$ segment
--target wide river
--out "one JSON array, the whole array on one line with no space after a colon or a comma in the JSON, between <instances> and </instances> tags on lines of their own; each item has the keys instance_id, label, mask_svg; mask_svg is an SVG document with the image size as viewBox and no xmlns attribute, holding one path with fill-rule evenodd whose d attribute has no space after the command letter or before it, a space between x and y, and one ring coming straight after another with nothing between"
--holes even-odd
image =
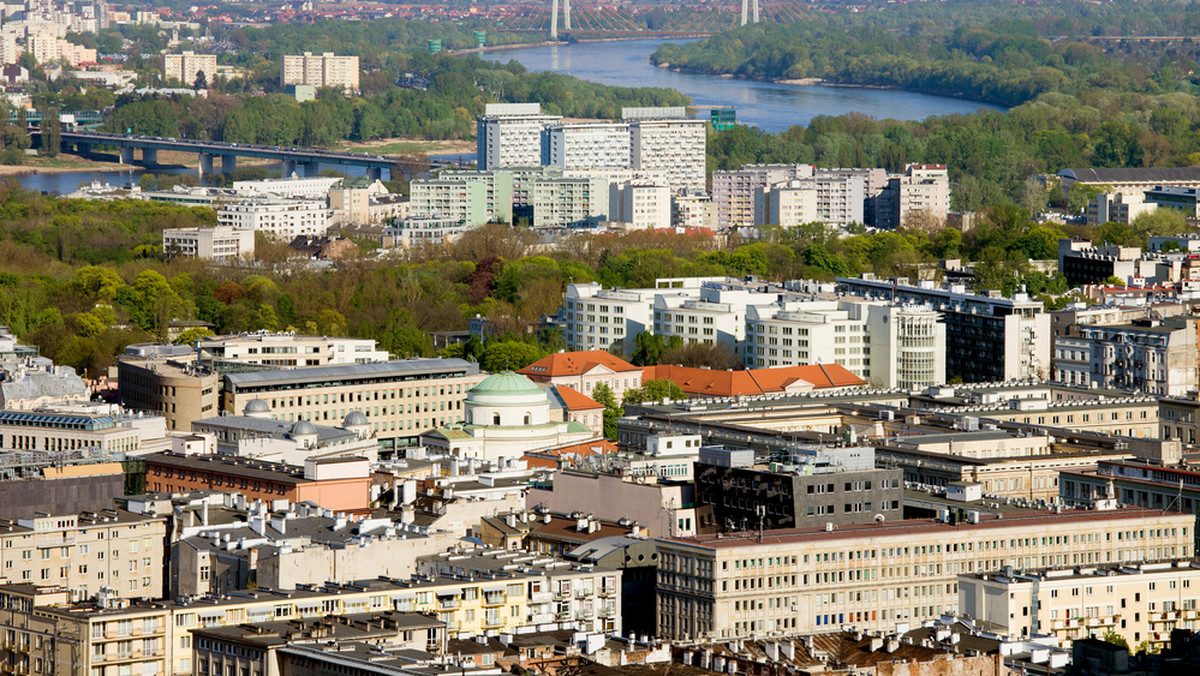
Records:
<instances>
[{"instance_id":1,"label":"wide river","mask_svg":"<svg viewBox=\"0 0 1200 676\"><path fill-rule=\"evenodd\" d=\"M735 106L738 121L772 132L782 131L793 125L806 125L813 117L858 112L880 119L922 120L928 116L977 112L980 108L998 110L1003 108L994 105L898 90L849 87L791 85L676 72L651 65L648 58L666 39L647 39L624 41L580 43L495 50L480 54L483 59L503 61L516 60L532 71L552 71L607 85L670 88L691 96L695 106Z\"/></svg>"},{"instance_id":2,"label":"wide river","mask_svg":"<svg viewBox=\"0 0 1200 676\"><path fill-rule=\"evenodd\" d=\"M738 121L773 132L808 123L815 116L860 112L876 118L921 120L929 116L974 112L980 109L1002 109L994 105L896 90L824 86L800 86L682 73L652 66L648 58L665 39L646 39L625 41L581 43L504 49L482 53L482 58L506 62L516 60L532 71L551 71L569 74L588 81L617 86L673 88L691 97L695 106L735 106ZM143 171L134 167L132 174L118 170L25 175L17 179L27 188L41 191L67 193L92 180L120 184L137 181ZM195 171L181 168L159 168L159 172Z\"/></svg>"}]
</instances>

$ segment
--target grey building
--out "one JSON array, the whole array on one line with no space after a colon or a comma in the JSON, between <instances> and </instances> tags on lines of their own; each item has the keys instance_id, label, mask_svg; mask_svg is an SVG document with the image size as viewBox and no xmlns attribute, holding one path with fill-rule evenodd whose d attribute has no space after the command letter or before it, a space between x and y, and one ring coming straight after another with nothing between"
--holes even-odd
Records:
<instances>
[{"instance_id":1,"label":"grey building","mask_svg":"<svg viewBox=\"0 0 1200 676\"><path fill-rule=\"evenodd\" d=\"M696 502L698 509L711 509L711 523L718 532L836 525L900 519L902 514L902 471L898 469L875 469L873 448L865 447L848 448L819 448L793 455L791 461L762 464L721 461L710 448L703 449L695 468ZM730 455L739 452L720 449Z\"/></svg>"},{"instance_id":2,"label":"grey building","mask_svg":"<svg viewBox=\"0 0 1200 676\"><path fill-rule=\"evenodd\" d=\"M565 559L592 566L597 570L603 571L614 570L621 571L621 594L622 624L627 635L653 635L656 630L655 589L657 577L658 554L656 540L638 536L616 535L594 540L577 546L564 554Z\"/></svg>"}]
</instances>

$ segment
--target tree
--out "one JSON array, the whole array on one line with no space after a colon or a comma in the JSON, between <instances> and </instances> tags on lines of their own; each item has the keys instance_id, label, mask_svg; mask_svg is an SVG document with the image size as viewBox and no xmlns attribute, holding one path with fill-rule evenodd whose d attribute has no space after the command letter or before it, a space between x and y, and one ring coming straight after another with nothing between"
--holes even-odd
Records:
<instances>
[{"instance_id":1,"label":"tree","mask_svg":"<svg viewBox=\"0 0 1200 676\"><path fill-rule=\"evenodd\" d=\"M660 363L673 364L688 367L706 367L718 370L736 370L744 368L741 360L733 349L723 343L710 344L697 342L692 342L670 348L663 353Z\"/></svg>"},{"instance_id":2,"label":"tree","mask_svg":"<svg viewBox=\"0 0 1200 676\"><path fill-rule=\"evenodd\" d=\"M41 127L42 133L41 146L39 150L39 154L46 157L55 157L59 154L61 143L61 123L59 119L59 112L57 108L51 107L43 110Z\"/></svg>"},{"instance_id":3,"label":"tree","mask_svg":"<svg viewBox=\"0 0 1200 676\"><path fill-rule=\"evenodd\" d=\"M197 91L208 89L208 83L206 73L204 70L198 70L193 84L193 89Z\"/></svg>"},{"instance_id":4,"label":"tree","mask_svg":"<svg viewBox=\"0 0 1200 676\"><path fill-rule=\"evenodd\" d=\"M668 379L654 379L644 382L641 388L633 388L626 390L623 396L623 404L628 405L667 399L674 401L686 398L686 394L678 384Z\"/></svg>"},{"instance_id":5,"label":"tree","mask_svg":"<svg viewBox=\"0 0 1200 676\"><path fill-rule=\"evenodd\" d=\"M545 352L535 344L514 340L498 341L490 341L484 348L480 362L481 368L488 372L516 371L546 356Z\"/></svg>"},{"instance_id":6,"label":"tree","mask_svg":"<svg viewBox=\"0 0 1200 676\"><path fill-rule=\"evenodd\" d=\"M1110 629L1100 638L1104 641L1113 645L1129 650L1129 646L1128 641L1114 630Z\"/></svg>"},{"instance_id":7,"label":"tree","mask_svg":"<svg viewBox=\"0 0 1200 676\"><path fill-rule=\"evenodd\" d=\"M605 438L615 441L617 434L616 420L624 414L624 408L617 403L611 389L606 383L598 383L592 392L592 399L605 406L603 428Z\"/></svg>"},{"instance_id":8,"label":"tree","mask_svg":"<svg viewBox=\"0 0 1200 676\"><path fill-rule=\"evenodd\" d=\"M653 334L648 331L643 331L634 337L634 349L630 359L633 364L639 366L647 366L659 364L668 348L674 348L682 346L682 339L678 336L671 336L669 340L659 335Z\"/></svg>"},{"instance_id":9,"label":"tree","mask_svg":"<svg viewBox=\"0 0 1200 676\"><path fill-rule=\"evenodd\" d=\"M173 343L180 345L190 345L203 338L215 335L213 331L204 327L193 327L182 332L174 339Z\"/></svg>"}]
</instances>

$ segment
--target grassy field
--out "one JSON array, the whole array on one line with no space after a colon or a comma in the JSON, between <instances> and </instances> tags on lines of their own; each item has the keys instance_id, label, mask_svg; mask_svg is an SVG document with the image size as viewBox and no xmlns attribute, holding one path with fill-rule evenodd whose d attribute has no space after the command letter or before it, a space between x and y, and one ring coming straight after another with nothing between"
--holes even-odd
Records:
<instances>
[{"instance_id":1,"label":"grassy field","mask_svg":"<svg viewBox=\"0 0 1200 676\"><path fill-rule=\"evenodd\" d=\"M475 143L470 141L450 140L388 139L384 139L379 141L360 143L347 142L339 146L340 150L352 152L364 152L388 155L434 155L473 152L476 148Z\"/></svg>"}]
</instances>

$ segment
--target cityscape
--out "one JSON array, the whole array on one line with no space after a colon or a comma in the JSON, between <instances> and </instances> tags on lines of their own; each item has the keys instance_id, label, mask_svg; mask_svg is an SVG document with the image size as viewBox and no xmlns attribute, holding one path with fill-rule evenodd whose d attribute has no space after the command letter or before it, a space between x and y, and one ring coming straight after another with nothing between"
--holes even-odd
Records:
<instances>
[{"instance_id":1,"label":"cityscape","mask_svg":"<svg viewBox=\"0 0 1200 676\"><path fill-rule=\"evenodd\" d=\"M114 0L26 0L0 9L0 674L45 676L1146 676L1200 674L1200 72L1200 10L1182 2L865 2L780 0L624 2L250 2L124 4Z\"/></svg>"}]
</instances>

